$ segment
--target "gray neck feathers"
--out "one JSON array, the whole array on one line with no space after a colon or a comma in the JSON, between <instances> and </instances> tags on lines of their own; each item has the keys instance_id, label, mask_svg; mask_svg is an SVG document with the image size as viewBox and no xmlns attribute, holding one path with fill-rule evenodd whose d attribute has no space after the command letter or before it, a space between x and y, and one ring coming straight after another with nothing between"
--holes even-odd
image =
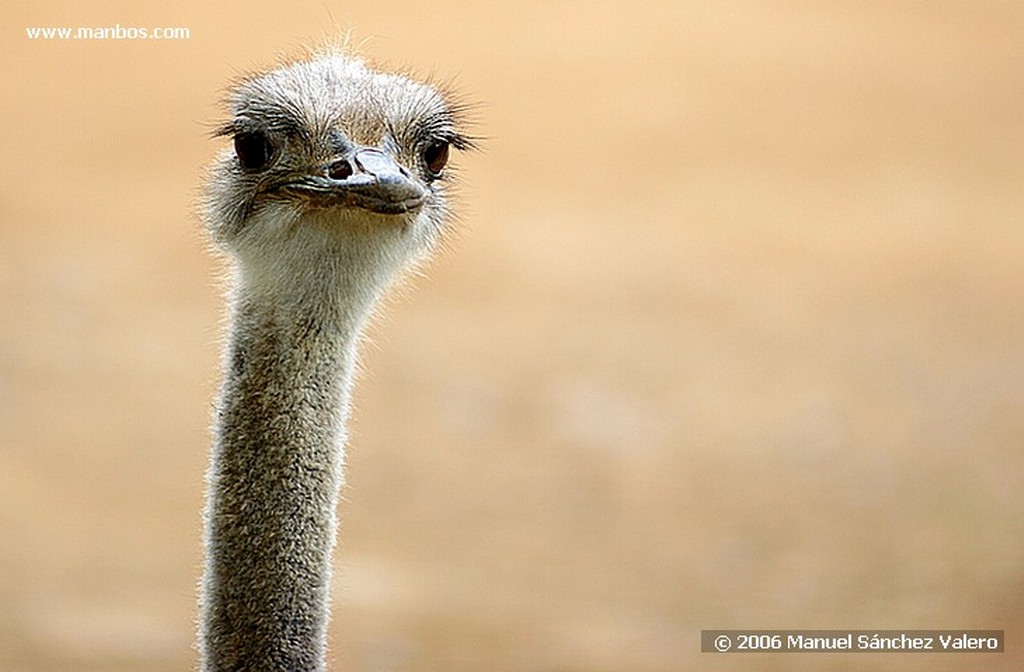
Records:
<instances>
[{"instance_id":1,"label":"gray neck feathers","mask_svg":"<svg viewBox=\"0 0 1024 672\"><path fill-rule=\"evenodd\" d=\"M336 536L336 507L343 476L343 447L358 336L374 304L398 267L363 247L359 255L344 254L353 244L325 245L321 242L298 246L304 256L290 263L293 245L256 259L236 252L237 270L223 385L216 413L207 508L207 559L202 589L200 645L203 671L324 670L331 577L331 559Z\"/></svg>"}]
</instances>

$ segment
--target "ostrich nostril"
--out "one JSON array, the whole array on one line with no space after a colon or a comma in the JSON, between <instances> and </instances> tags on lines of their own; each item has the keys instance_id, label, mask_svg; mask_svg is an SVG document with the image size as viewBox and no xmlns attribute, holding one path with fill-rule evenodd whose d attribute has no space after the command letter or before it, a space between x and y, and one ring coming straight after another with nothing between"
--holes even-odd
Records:
<instances>
[{"instance_id":1,"label":"ostrich nostril","mask_svg":"<svg viewBox=\"0 0 1024 672\"><path fill-rule=\"evenodd\" d=\"M331 164L328 169L328 174L331 179L340 180L344 180L352 176L354 172L354 170L350 162L344 159L341 159Z\"/></svg>"}]
</instances>

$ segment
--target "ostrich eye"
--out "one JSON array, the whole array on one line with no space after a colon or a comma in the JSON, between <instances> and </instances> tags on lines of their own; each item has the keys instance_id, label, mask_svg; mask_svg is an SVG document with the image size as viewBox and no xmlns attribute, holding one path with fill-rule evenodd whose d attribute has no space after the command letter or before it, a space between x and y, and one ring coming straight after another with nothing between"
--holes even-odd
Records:
<instances>
[{"instance_id":1,"label":"ostrich eye","mask_svg":"<svg viewBox=\"0 0 1024 672\"><path fill-rule=\"evenodd\" d=\"M267 136L260 131L239 133L234 136L234 149L240 163L245 170L256 171L263 169L269 164L273 149Z\"/></svg>"},{"instance_id":2,"label":"ostrich eye","mask_svg":"<svg viewBox=\"0 0 1024 672\"><path fill-rule=\"evenodd\" d=\"M424 152L423 157L428 170L433 177L438 177L446 165L449 157L449 142L435 142L427 147Z\"/></svg>"}]
</instances>

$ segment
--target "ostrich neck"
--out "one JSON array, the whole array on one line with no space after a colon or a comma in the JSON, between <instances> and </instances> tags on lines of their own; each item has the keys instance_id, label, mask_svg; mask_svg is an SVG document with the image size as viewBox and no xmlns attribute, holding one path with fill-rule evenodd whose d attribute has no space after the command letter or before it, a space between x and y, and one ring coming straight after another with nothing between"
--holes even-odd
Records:
<instances>
[{"instance_id":1,"label":"ostrich neck","mask_svg":"<svg viewBox=\"0 0 1024 672\"><path fill-rule=\"evenodd\" d=\"M331 558L336 536L336 507L343 476L343 446L358 334L376 295L346 291L345 278L318 278L316 282L296 276L292 290L267 293L245 283L244 276L232 300L231 334L224 362L225 374L216 416L207 508L207 554L203 588L200 642L203 672L233 670L324 670L331 576Z\"/></svg>"}]
</instances>

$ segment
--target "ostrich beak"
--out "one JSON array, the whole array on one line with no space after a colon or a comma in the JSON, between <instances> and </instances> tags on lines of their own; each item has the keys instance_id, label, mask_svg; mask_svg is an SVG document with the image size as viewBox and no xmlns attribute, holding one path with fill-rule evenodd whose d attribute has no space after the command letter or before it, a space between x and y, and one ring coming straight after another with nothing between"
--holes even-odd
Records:
<instances>
[{"instance_id":1,"label":"ostrich beak","mask_svg":"<svg viewBox=\"0 0 1024 672\"><path fill-rule=\"evenodd\" d=\"M409 172L384 151L371 148L362 148L337 158L314 174L302 173L288 175L273 190L298 195L315 208L356 207L380 214L392 215L412 212L423 206L428 192Z\"/></svg>"}]
</instances>

